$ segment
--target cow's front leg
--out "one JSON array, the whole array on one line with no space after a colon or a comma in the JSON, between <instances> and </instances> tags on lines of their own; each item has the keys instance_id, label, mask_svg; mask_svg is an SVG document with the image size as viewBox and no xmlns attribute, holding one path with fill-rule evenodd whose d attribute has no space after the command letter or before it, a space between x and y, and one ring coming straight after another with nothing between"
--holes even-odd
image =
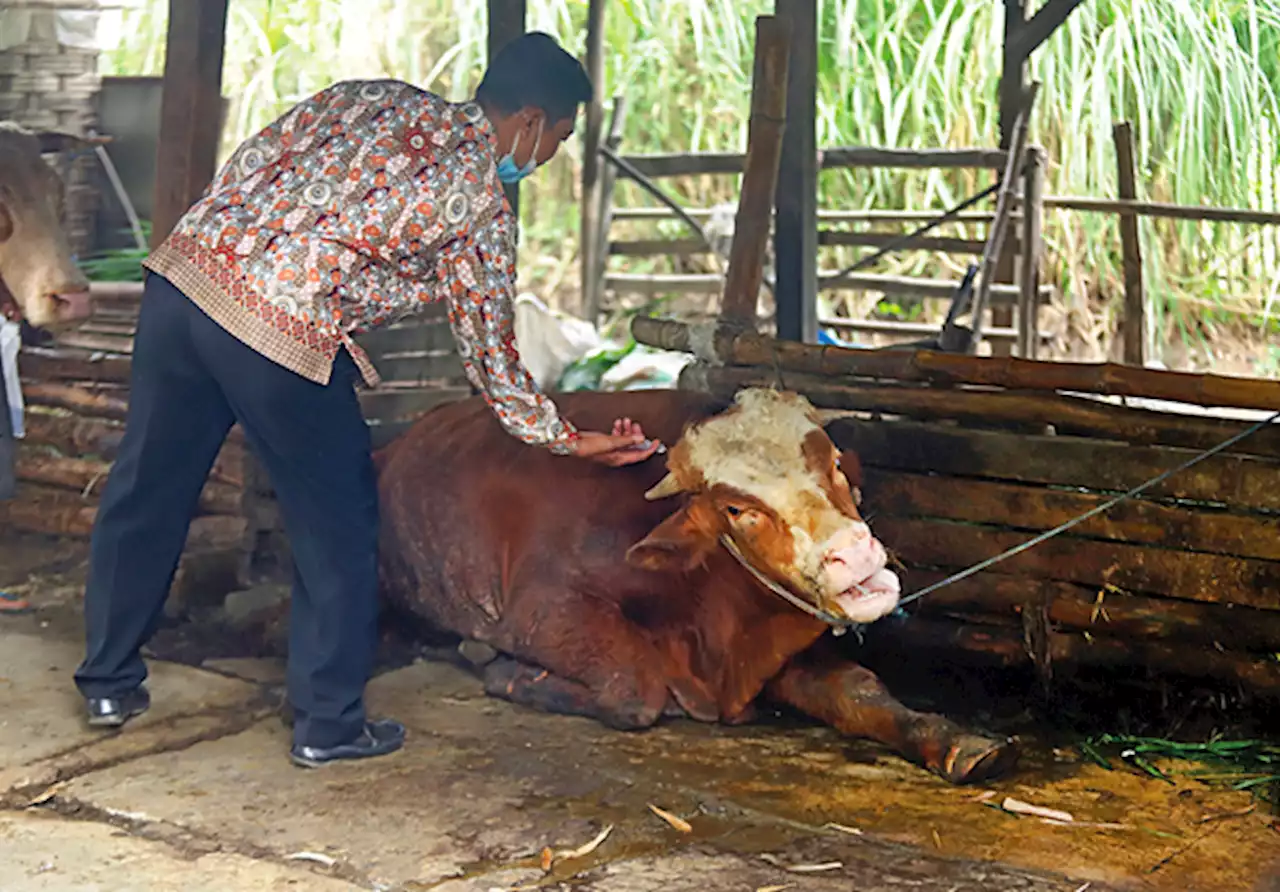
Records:
<instances>
[{"instance_id":1,"label":"cow's front leg","mask_svg":"<svg viewBox=\"0 0 1280 892\"><path fill-rule=\"evenodd\" d=\"M483 671L486 694L545 712L594 718L613 728L627 730L646 728L654 724L663 712L667 699L664 692L651 692L649 697L642 696L635 687L621 679L599 691L577 681L559 676L541 668L507 657L499 657L488 664Z\"/></svg>"},{"instance_id":2,"label":"cow's front leg","mask_svg":"<svg viewBox=\"0 0 1280 892\"><path fill-rule=\"evenodd\" d=\"M1010 739L998 740L968 733L942 716L912 711L894 698L874 673L859 665L829 654L797 656L768 686L768 695L836 728L845 735L874 739L888 746L903 757L922 765L954 784L980 783L1010 771L1018 759L1017 745Z\"/></svg>"}]
</instances>

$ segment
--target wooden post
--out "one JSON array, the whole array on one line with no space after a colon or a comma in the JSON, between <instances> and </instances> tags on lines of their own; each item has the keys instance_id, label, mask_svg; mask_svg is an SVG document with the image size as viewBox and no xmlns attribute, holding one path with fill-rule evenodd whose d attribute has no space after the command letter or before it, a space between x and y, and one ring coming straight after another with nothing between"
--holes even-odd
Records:
<instances>
[{"instance_id":1,"label":"wooden post","mask_svg":"<svg viewBox=\"0 0 1280 892\"><path fill-rule=\"evenodd\" d=\"M598 190L598 210L596 216L597 228L594 237L595 250L592 270L584 300L584 317L594 324L599 316L609 253L609 237L613 216L613 196L617 175L615 165L605 163L601 168ZM626 98L620 94L614 96L608 131L604 144L616 154L621 142L626 116Z\"/></svg>"},{"instance_id":2,"label":"wooden post","mask_svg":"<svg viewBox=\"0 0 1280 892\"><path fill-rule=\"evenodd\" d=\"M756 21L756 43L747 151L721 312L722 319L755 327L758 299L763 277L763 256L770 234L785 124L788 67L792 29L788 20L770 16L759 16Z\"/></svg>"},{"instance_id":3,"label":"wooden post","mask_svg":"<svg viewBox=\"0 0 1280 892\"><path fill-rule=\"evenodd\" d=\"M1128 365L1143 366L1145 362L1145 302L1137 216L1121 215L1119 222L1123 253L1123 270L1125 301L1122 327L1123 335L1123 362ZM1113 132L1118 168L1118 191L1121 200L1136 200L1136 175L1131 126L1127 120L1115 124Z\"/></svg>"},{"instance_id":4,"label":"wooden post","mask_svg":"<svg viewBox=\"0 0 1280 892\"><path fill-rule=\"evenodd\" d=\"M526 0L487 0L488 21L487 44L487 59L492 61L496 54L509 42L525 33L526 11ZM519 220L519 184L505 184L504 190L512 208L515 218Z\"/></svg>"},{"instance_id":5,"label":"wooden post","mask_svg":"<svg viewBox=\"0 0 1280 892\"><path fill-rule=\"evenodd\" d=\"M1046 158L1044 150L1038 146L1029 146L1025 154L1024 191L1021 246L1020 283L1018 356L1035 359L1039 344L1038 320L1044 179Z\"/></svg>"},{"instance_id":6,"label":"wooden post","mask_svg":"<svg viewBox=\"0 0 1280 892\"><path fill-rule=\"evenodd\" d=\"M222 118L221 83L228 4L228 0L169 0L169 16L153 206L151 247L158 247L193 203L198 200L215 175Z\"/></svg>"},{"instance_id":7,"label":"wooden post","mask_svg":"<svg viewBox=\"0 0 1280 892\"><path fill-rule=\"evenodd\" d=\"M1039 88L1039 81L1032 84L1020 101L1022 108L1016 117L993 220L982 262L982 267L972 305L972 341L969 349L975 353L982 343L983 315L994 280L1000 278L1000 270L1007 262L1011 274L1013 254L1005 251L1005 239L1010 211L1017 198L1019 161L1023 158L1029 120ZM994 320L1006 328L1010 320L1002 322L998 318Z\"/></svg>"},{"instance_id":8,"label":"wooden post","mask_svg":"<svg viewBox=\"0 0 1280 892\"><path fill-rule=\"evenodd\" d=\"M592 285L598 264L596 253L606 249L598 240L601 205L600 183L601 163L598 150L603 123L604 56L604 12L606 0L590 0L588 9L585 59L584 66L593 86L593 96L586 109L582 145L581 207L580 218L580 262L581 270L580 293L580 309L582 317L595 324L599 306L591 301Z\"/></svg>"},{"instance_id":9,"label":"wooden post","mask_svg":"<svg viewBox=\"0 0 1280 892\"><path fill-rule=\"evenodd\" d=\"M1024 0L1004 0L1005 9L1002 70L999 85L999 112L1000 148L1008 150L1012 137L1012 130L1025 89L1025 73L1027 55L1020 50L1017 38L1026 21L1026 10Z\"/></svg>"},{"instance_id":10,"label":"wooden post","mask_svg":"<svg viewBox=\"0 0 1280 892\"><path fill-rule=\"evenodd\" d=\"M1012 129L1024 94L1026 75L1026 54L1020 51L1016 38L1025 26L1026 14L1025 0L1005 0L1005 11L1002 74L999 84L999 114L1000 148L1008 150L1012 139ZM1012 250L1006 249L997 258L997 265L993 271L995 280L1000 283L1011 283L1014 279L1016 261ZM1008 328L1013 323L1013 308L1008 306L992 307L992 327ZM1009 355L1011 346L1008 342L991 342L992 355Z\"/></svg>"},{"instance_id":11,"label":"wooden post","mask_svg":"<svg viewBox=\"0 0 1280 892\"><path fill-rule=\"evenodd\" d=\"M777 336L781 339L814 343L817 338L817 203L818 169L816 139L816 89L818 46L817 0L776 0L775 8L779 16L789 20L791 27L791 44L786 97L786 119L776 197L777 216L775 230L776 284L775 288Z\"/></svg>"}]
</instances>

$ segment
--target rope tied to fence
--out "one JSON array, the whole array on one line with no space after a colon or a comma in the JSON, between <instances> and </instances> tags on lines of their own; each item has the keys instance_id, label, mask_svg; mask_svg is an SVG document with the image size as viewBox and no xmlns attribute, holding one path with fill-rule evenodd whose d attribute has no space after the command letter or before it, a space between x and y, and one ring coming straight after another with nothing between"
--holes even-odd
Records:
<instances>
[{"instance_id":1,"label":"rope tied to fence","mask_svg":"<svg viewBox=\"0 0 1280 892\"><path fill-rule=\"evenodd\" d=\"M1280 419L1280 410L1272 414L1215 446L1198 453L1182 463L1078 516L992 557L984 560L900 599L892 616L907 616L905 606L945 587L972 576L1028 550L1084 522L1109 510L1119 503L1133 498L1179 473L1223 451ZM832 624L837 636L851 630L861 642L867 624L842 622Z\"/></svg>"}]
</instances>

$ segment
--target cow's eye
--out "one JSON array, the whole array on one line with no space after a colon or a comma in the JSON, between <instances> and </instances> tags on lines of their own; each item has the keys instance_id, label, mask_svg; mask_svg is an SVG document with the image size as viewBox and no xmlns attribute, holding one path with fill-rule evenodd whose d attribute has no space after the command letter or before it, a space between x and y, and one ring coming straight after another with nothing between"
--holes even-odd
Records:
<instances>
[{"instance_id":1,"label":"cow's eye","mask_svg":"<svg viewBox=\"0 0 1280 892\"><path fill-rule=\"evenodd\" d=\"M726 510L729 515L733 517L741 516L742 512L742 509L736 506L728 506Z\"/></svg>"}]
</instances>

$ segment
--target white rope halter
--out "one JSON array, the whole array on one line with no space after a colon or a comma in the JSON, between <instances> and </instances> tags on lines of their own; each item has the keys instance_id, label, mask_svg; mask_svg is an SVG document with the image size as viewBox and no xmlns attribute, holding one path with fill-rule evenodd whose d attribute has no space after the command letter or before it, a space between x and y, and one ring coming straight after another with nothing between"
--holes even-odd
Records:
<instances>
[{"instance_id":1,"label":"white rope halter","mask_svg":"<svg viewBox=\"0 0 1280 892\"><path fill-rule=\"evenodd\" d=\"M773 593L805 613L833 627L832 634L838 636L843 635L850 628L858 624L832 614L814 606L791 592L785 587L767 577L747 561L737 546L728 535L721 535L720 542L731 555L758 581ZM865 594L865 590L855 585L858 590Z\"/></svg>"}]
</instances>

